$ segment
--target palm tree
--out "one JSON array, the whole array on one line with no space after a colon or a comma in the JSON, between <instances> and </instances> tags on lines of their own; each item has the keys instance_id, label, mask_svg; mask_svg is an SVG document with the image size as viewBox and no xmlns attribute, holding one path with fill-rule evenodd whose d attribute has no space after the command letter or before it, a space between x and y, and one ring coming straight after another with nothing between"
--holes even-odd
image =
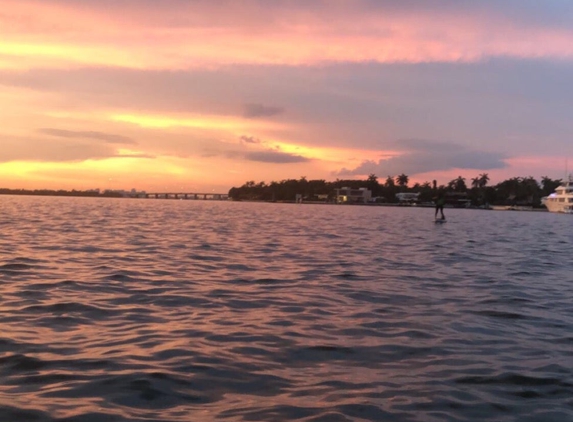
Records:
<instances>
[{"instance_id":1,"label":"palm tree","mask_svg":"<svg viewBox=\"0 0 573 422\"><path fill-rule=\"evenodd\" d=\"M471 178L472 182L471 184L472 188L477 189L480 187L481 187L481 182L480 177Z\"/></svg>"},{"instance_id":2,"label":"palm tree","mask_svg":"<svg viewBox=\"0 0 573 422\"><path fill-rule=\"evenodd\" d=\"M407 187L409 181L409 177L403 173L397 176L396 177L396 183L401 187Z\"/></svg>"},{"instance_id":3,"label":"palm tree","mask_svg":"<svg viewBox=\"0 0 573 422\"><path fill-rule=\"evenodd\" d=\"M479 186L480 188L484 188L490 180L488 175L487 173L483 173L479 175Z\"/></svg>"},{"instance_id":4,"label":"palm tree","mask_svg":"<svg viewBox=\"0 0 573 422\"><path fill-rule=\"evenodd\" d=\"M464 192L468 189L465 182L465 178L458 176L458 178L454 179L448 183L448 188L455 191L460 192Z\"/></svg>"},{"instance_id":5,"label":"palm tree","mask_svg":"<svg viewBox=\"0 0 573 422\"><path fill-rule=\"evenodd\" d=\"M420 195L419 200L422 202L428 202L432 200L433 194L432 185L427 181L426 181L420 185Z\"/></svg>"},{"instance_id":6,"label":"palm tree","mask_svg":"<svg viewBox=\"0 0 573 422\"><path fill-rule=\"evenodd\" d=\"M370 174L366 180L366 184L367 188L371 191L373 196L378 196L378 194L380 189L380 185L379 185L377 176L374 174Z\"/></svg>"}]
</instances>

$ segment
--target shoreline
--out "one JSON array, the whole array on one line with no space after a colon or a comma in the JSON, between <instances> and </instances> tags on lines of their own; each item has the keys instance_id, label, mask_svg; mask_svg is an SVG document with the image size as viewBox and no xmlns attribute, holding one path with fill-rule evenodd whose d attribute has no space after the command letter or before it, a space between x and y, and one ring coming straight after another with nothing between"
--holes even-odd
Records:
<instances>
[{"instance_id":1,"label":"shoreline","mask_svg":"<svg viewBox=\"0 0 573 422\"><path fill-rule=\"evenodd\" d=\"M295 204L302 205L306 204L317 205L350 206L385 207L420 208L433 208L434 204L416 204L408 205L396 203L338 203L318 201L302 201L298 202L294 200L290 201L247 200L218 199L214 198L178 198L172 197L164 198L133 196L123 196L116 194L85 194L69 192L60 194L48 193L35 193L31 192L21 193L12 193L0 193L0 196L59 197L89 198L100 199L121 199L144 200L166 200L203 201L264 203L289 204ZM480 207L458 207L446 206L445 209L459 209L476 210L493 211L550 212L545 208L536 208L529 206L492 205L488 208Z\"/></svg>"}]
</instances>

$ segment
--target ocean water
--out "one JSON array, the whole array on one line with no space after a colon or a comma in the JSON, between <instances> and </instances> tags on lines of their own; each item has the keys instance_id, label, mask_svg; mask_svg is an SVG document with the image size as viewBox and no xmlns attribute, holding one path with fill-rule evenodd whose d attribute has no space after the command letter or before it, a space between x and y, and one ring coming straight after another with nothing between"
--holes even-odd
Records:
<instances>
[{"instance_id":1,"label":"ocean water","mask_svg":"<svg viewBox=\"0 0 573 422\"><path fill-rule=\"evenodd\" d=\"M325 421L573 421L573 216L546 213L446 210L448 224L433 224L433 209L196 201L21 197L1 196L0 201L0 421Z\"/></svg>"}]
</instances>

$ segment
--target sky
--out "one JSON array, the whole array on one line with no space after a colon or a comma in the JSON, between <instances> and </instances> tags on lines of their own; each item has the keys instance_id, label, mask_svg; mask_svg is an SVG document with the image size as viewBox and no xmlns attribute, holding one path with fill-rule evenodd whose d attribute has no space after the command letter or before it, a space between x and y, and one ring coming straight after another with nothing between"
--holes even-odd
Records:
<instances>
[{"instance_id":1,"label":"sky","mask_svg":"<svg viewBox=\"0 0 573 422\"><path fill-rule=\"evenodd\" d=\"M469 179L486 172L494 184L512 176L564 178L573 161L573 2L569 0L121 0L0 0L0 187L35 189L136 189L151 192L225 192L248 181L278 181L286 179L363 179L374 173L381 181L405 172L413 183L435 180L442 185L459 176Z\"/></svg>"}]
</instances>

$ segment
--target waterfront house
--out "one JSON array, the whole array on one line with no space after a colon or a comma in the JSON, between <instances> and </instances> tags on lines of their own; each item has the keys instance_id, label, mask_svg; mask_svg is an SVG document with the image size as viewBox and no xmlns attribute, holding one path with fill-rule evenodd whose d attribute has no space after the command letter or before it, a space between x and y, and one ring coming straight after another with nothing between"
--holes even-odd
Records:
<instances>
[{"instance_id":1,"label":"waterfront house","mask_svg":"<svg viewBox=\"0 0 573 422\"><path fill-rule=\"evenodd\" d=\"M406 192L402 192L404 193L398 193L395 195L397 199L399 204L405 205L410 204L415 204L419 202L419 199L420 193Z\"/></svg>"},{"instance_id":2,"label":"waterfront house","mask_svg":"<svg viewBox=\"0 0 573 422\"><path fill-rule=\"evenodd\" d=\"M354 189L346 187L342 187L344 188L335 189L336 199L336 203L369 203L372 197L372 193L369 189L365 188Z\"/></svg>"}]
</instances>

